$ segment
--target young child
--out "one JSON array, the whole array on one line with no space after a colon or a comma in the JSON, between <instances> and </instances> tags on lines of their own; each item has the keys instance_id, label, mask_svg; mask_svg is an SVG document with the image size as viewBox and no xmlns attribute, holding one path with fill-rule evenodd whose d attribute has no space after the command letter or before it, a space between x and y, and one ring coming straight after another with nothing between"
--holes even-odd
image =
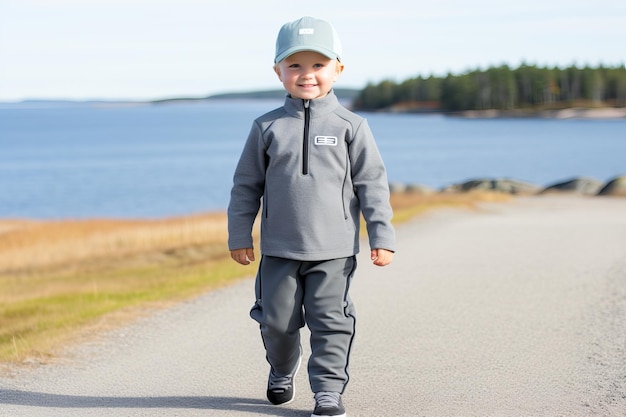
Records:
<instances>
[{"instance_id":1,"label":"young child","mask_svg":"<svg viewBox=\"0 0 626 417\"><path fill-rule=\"evenodd\" d=\"M233 259L244 266L255 260L252 235L253 224L262 202L261 225L261 258L255 284L256 301L249 315L259 323L270 371L266 396L272 404L284 404L293 400L295 391L293 380L301 361L300 329L306 324L310 330L311 355L308 364L309 381L315 400L314 416L346 416L341 398L349 378L348 365L355 327L355 310L348 292L356 266L361 212L366 222L372 262L383 267L391 262L395 248L395 239L386 170L366 120L341 106L331 88L344 69L338 35L328 22L308 17L284 24L277 37L274 69L288 94L283 106L255 119L237 166L228 210L229 248Z\"/></svg>"}]
</instances>

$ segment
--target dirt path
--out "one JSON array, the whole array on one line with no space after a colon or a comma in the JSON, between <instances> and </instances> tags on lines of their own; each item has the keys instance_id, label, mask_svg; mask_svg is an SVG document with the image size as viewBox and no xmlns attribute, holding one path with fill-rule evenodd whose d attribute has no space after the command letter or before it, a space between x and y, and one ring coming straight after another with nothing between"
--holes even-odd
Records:
<instances>
[{"instance_id":1,"label":"dirt path","mask_svg":"<svg viewBox=\"0 0 626 417\"><path fill-rule=\"evenodd\" d=\"M358 314L358 331L351 367L352 380L343 399L349 416L624 416L626 404L626 199L557 197L533 197L508 203L484 205L478 212L446 211L428 215L399 229L399 251L392 266L376 269L362 256L352 291ZM313 404L304 370L297 377L297 400L284 407L270 406L264 399L267 368L256 324L246 316L252 301L252 279L247 280L151 316L74 349L58 363L14 372L0 379L0 416L83 416L309 416Z\"/></svg>"}]
</instances>

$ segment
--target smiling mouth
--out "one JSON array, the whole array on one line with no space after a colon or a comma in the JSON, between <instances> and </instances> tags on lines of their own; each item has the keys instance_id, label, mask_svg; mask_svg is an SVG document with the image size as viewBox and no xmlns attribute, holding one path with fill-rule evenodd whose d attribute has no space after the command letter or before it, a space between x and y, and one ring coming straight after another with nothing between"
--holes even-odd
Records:
<instances>
[{"instance_id":1,"label":"smiling mouth","mask_svg":"<svg viewBox=\"0 0 626 417\"><path fill-rule=\"evenodd\" d=\"M307 88L315 87L318 85L316 84L299 84L300 87Z\"/></svg>"}]
</instances>

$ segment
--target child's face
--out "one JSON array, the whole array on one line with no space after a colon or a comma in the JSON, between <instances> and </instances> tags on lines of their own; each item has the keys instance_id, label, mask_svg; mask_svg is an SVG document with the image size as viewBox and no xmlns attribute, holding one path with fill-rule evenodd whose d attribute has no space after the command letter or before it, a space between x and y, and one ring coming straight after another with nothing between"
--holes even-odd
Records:
<instances>
[{"instance_id":1,"label":"child's face","mask_svg":"<svg viewBox=\"0 0 626 417\"><path fill-rule=\"evenodd\" d=\"M333 84L338 78L344 67L338 60L331 59L321 54L311 51L303 51L292 54L284 60L275 65L274 69L287 92L294 98L309 99L314 99L324 97L332 88Z\"/></svg>"}]
</instances>

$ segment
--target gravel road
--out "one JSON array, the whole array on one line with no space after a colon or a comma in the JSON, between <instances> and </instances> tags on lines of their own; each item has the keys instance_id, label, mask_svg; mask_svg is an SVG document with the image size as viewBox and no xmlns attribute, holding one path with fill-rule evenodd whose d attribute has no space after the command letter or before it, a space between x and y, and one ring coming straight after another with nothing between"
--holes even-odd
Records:
<instances>
[{"instance_id":1,"label":"gravel road","mask_svg":"<svg viewBox=\"0 0 626 417\"><path fill-rule=\"evenodd\" d=\"M444 210L426 215L398 229L399 250L392 265L377 269L362 255L352 291L358 314L357 335L351 366L351 382L343 398L349 416L464 416L626 416L626 199L571 197L521 197L509 203L483 204L478 211ZM246 315L253 301L253 280L247 278L233 285L148 316L71 349L54 363L23 368L5 368L0 376L0 417L140 416L309 416L313 403L304 368L297 377L296 401L286 406L270 406L263 397L268 370L256 324Z\"/></svg>"}]
</instances>

